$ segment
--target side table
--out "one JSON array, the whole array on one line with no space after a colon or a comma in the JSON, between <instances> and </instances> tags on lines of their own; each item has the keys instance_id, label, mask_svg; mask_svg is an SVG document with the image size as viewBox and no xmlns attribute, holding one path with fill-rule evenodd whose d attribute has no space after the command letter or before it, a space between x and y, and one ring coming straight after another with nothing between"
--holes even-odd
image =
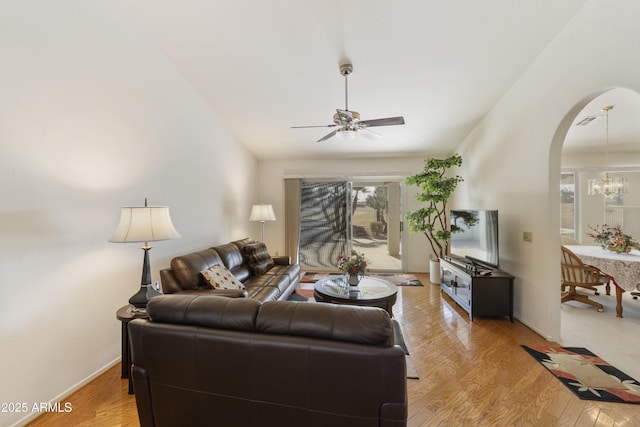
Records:
<instances>
[{"instance_id":1,"label":"side table","mask_svg":"<svg viewBox=\"0 0 640 427\"><path fill-rule=\"evenodd\" d=\"M121 379L128 379L128 393L133 395L133 386L130 373L131 365L131 355L128 336L128 324L131 320L140 318L144 319L148 318L148 314L146 312L132 311L133 307L128 304L128 305L121 307L116 314L117 319L121 321L122 330L121 335L122 342L121 345L122 359L121 374Z\"/></svg>"}]
</instances>

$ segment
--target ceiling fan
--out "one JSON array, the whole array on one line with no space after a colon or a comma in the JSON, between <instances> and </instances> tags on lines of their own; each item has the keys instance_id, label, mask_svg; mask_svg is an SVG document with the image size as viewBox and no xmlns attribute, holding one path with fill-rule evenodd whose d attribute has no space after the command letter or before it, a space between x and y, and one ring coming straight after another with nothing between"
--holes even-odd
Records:
<instances>
[{"instance_id":1,"label":"ceiling fan","mask_svg":"<svg viewBox=\"0 0 640 427\"><path fill-rule=\"evenodd\" d=\"M323 142L335 136L343 140L349 140L353 139L357 136L358 132L363 130L379 137L379 133L368 128L372 127L396 125L401 125L406 124L402 116L378 119L366 120L360 120L360 113L348 110L348 76L353 72L353 68L352 64L344 64L340 66L340 74L345 77L345 110L337 109L337 113L333 117L333 124L318 126L293 126L292 128L336 127L336 129L316 142Z\"/></svg>"}]
</instances>

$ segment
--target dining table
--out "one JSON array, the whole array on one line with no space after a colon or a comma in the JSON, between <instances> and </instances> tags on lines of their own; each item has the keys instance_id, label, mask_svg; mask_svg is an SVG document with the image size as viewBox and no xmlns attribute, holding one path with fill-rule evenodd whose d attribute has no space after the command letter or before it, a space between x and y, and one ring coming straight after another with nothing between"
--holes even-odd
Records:
<instances>
[{"instance_id":1,"label":"dining table","mask_svg":"<svg viewBox=\"0 0 640 427\"><path fill-rule=\"evenodd\" d=\"M580 258L582 262L596 267L611 277L616 289L616 311L617 317L622 317L622 294L626 291L632 292L637 290L640 282L640 251L634 249L627 253L619 253L607 250L599 246L583 245L563 245Z\"/></svg>"}]
</instances>

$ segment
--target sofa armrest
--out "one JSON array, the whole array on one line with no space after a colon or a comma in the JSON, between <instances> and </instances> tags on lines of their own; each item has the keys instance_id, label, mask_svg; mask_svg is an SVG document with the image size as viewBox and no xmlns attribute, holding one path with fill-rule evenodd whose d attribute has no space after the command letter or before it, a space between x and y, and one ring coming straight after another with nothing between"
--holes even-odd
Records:
<instances>
[{"instance_id":1,"label":"sofa armrest","mask_svg":"<svg viewBox=\"0 0 640 427\"><path fill-rule=\"evenodd\" d=\"M289 265L291 264L291 260L290 256L275 256L277 257L272 257L276 265Z\"/></svg>"},{"instance_id":2,"label":"sofa armrest","mask_svg":"<svg viewBox=\"0 0 640 427\"><path fill-rule=\"evenodd\" d=\"M172 269L171 268L168 268L160 270L160 274L162 290L164 294L169 294L178 292L182 290L182 288Z\"/></svg>"}]
</instances>

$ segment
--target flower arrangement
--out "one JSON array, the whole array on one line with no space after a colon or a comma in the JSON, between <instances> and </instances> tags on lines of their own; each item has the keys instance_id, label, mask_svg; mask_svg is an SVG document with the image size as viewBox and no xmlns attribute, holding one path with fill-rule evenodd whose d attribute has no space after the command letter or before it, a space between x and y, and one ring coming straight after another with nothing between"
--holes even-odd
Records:
<instances>
[{"instance_id":1,"label":"flower arrangement","mask_svg":"<svg viewBox=\"0 0 640 427\"><path fill-rule=\"evenodd\" d=\"M596 243L600 244L602 248L611 251L621 253L627 253L634 249L640 249L640 243L631 236L623 232L621 226L611 227L605 224L601 226L597 225L596 227L588 226L589 229L593 231L593 233L587 233L588 236L593 238Z\"/></svg>"},{"instance_id":2,"label":"flower arrangement","mask_svg":"<svg viewBox=\"0 0 640 427\"><path fill-rule=\"evenodd\" d=\"M364 255L352 250L350 256L346 256L342 255L338 256L338 269L343 272L350 275L355 274L361 275L365 273L368 265Z\"/></svg>"}]
</instances>

